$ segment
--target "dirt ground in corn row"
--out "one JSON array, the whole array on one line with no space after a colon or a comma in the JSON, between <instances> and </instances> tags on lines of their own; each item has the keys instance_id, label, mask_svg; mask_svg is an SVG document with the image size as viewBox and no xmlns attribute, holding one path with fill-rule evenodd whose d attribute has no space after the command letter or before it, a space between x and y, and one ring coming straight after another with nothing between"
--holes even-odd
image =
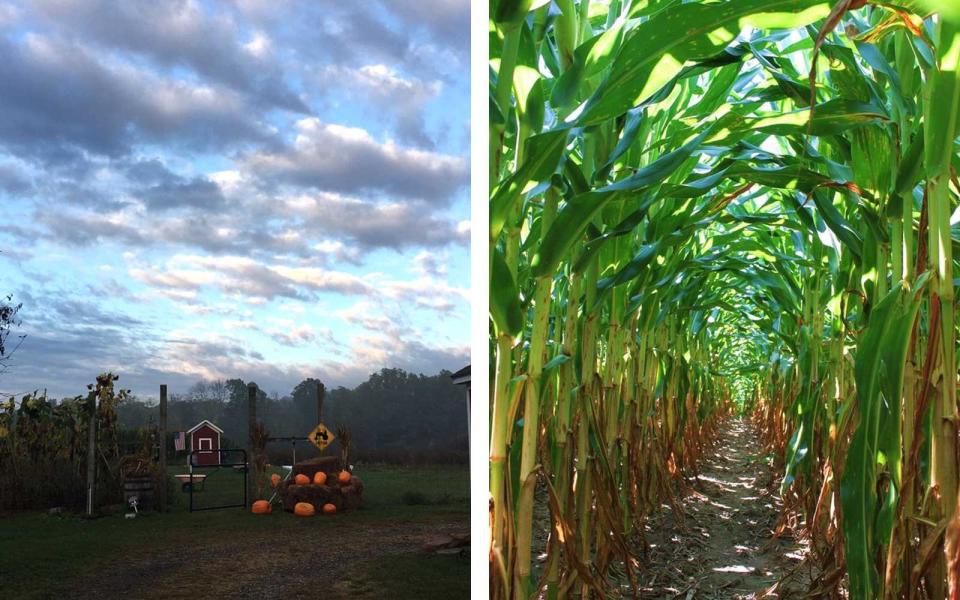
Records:
<instances>
[{"instance_id":1,"label":"dirt ground in corn row","mask_svg":"<svg viewBox=\"0 0 960 600\"><path fill-rule=\"evenodd\" d=\"M466 532L463 518L448 520L437 519L422 523L405 522L362 524L336 532L335 539L330 539L318 531L295 535L288 531L243 532L231 537L186 541L178 547L148 548L111 562L110 567L75 585L77 599L94 600L121 597L147 600L196 597L282 599L305 597L365 599L384 598L383 589L372 589L348 577L352 566L380 560L389 562L407 557L414 560L423 560L422 543L431 536ZM448 559L468 561L465 555Z\"/></svg>"},{"instance_id":2,"label":"dirt ground in corn row","mask_svg":"<svg viewBox=\"0 0 960 600\"><path fill-rule=\"evenodd\" d=\"M684 514L681 521L668 506L649 521L646 535L651 547L647 558L640 557L643 568L639 575L642 598L714 599L795 598L802 596L810 577L805 566L796 569L806 551L805 545L787 534L775 539L773 535L781 507L777 489L779 481L762 455L757 433L746 419L731 419L723 425L718 439L712 448L705 450L699 477L692 481L692 489L680 500ZM792 576L768 595L763 594L788 573Z\"/></svg>"}]
</instances>

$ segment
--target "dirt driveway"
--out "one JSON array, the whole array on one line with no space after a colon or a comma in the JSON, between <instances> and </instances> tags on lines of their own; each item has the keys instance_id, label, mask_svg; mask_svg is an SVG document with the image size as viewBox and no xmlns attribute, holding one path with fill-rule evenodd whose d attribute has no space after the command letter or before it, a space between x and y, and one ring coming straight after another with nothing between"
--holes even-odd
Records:
<instances>
[{"instance_id":1,"label":"dirt driveway","mask_svg":"<svg viewBox=\"0 0 960 600\"><path fill-rule=\"evenodd\" d=\"M358 566L390 562L402 557L425 562L433 560L458 560L467 563L466 557L428 555L421 550L422 541L433 534L462 533L468 529L462 519L445 518L424 523L353 523L350 528L324 529L310 527L298 532L285 529L244 532L211 541L181 537L175 545L150 546L140 554L128 554L76 584L78 598L94 600L121 596L134 599L220 598L287 599L307 595L326 598L385 598L384 589L371 589ZM434 595L427 589L420 590L421 597L451 598L448 587ZM469 595L469 581L463 581L464 599ZM273 515L269 518L289 518L289 515Z\"/></svg>"}]
</instances>

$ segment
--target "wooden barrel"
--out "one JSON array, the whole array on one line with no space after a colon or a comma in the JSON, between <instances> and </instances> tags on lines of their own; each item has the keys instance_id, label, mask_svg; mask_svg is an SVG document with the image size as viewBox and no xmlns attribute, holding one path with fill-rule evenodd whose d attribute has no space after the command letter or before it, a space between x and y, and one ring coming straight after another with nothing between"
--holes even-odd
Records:
<instances>
[{"instance_id":1,"label":"wooden barrel","mask_svg":"<svg viewBox=\"0 0 960 600\"><path fill-rule=\"evenodd\" d=\"M129 501L131 497L136 496L138 500L137 510L141 510L154 506L154 481L152 477L127 477L124 481L124 501L126 508L130 508Z\"/></svg>"}]
</instances>

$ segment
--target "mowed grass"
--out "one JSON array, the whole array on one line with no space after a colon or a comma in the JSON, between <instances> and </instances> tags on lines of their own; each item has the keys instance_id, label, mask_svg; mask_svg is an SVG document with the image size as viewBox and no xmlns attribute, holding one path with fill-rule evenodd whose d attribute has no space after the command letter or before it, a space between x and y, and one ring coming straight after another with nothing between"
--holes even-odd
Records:
<instances>
[{"instance_id":1,"label":"mowed grass","mask_svg":"<svg viewBox=\"0 0 960 600\"><path fill-rule=\"evenodd\" d=\"M51 516L43 512L0 515L0 598L38 598L70 595L72 582L111 567L111 561L122 557L126 561L145 549L173 552L204 539L261 538L272 533L291 538L306 528L322 530L324 536L345 542L353 535L375 535L378 527L394 527L399 523L461 522L465 532L469 526L469 472L466 467L409 468L403 467L358 467L356 474L364 480L364 508L330 517L298 518L275 507L272 515L260 517L238 508L189 513L187 509L187 494L176 491L172 511L165 514L146 512L136 519L125 519L122 513L90 520L75 516ZM413 550L408 555L388 557L382 556L345 566L343 575L351 587L382 589L383 597L456 598L469 596L469 562L458 557L429 555ZM195 499L216 493L219 501L235 502L243 478L225 472L221 481L198 492ZM414 493L428 503L409 501ZM170 472L185 472L173 467Z\"/></svg>"},{"instance_id":2,"label":"mowed grass","mask_svg":"<svg viewBox=\"0 0 960 600\"><path fill-rule=\"evenodd\" d=\"M413 468L377 466L359 468L356 474L364 481L364 508L372 510L371 516L379 517L408 505L426 504L441 509L446 505L458 511L457 504L465 507L469 500L469 475L466 468ZM194 473L208 475L202 484L197 484L193 497L194 509L242 503L244 480L242 473L231 468L209 468L195 467ZM188 510L190 494L180 491L181 486L178 482L172 498L175 510ZM269 483L264 482L263 491L257 498L269 499L273 493ZM168 468L170 475L188 472L182 465ZM268 468L268 474L275 473L282 477L286 476L287 471L277 467Z\"/></svg>"},{"instance_id":3,"label":"mowed grass","mask_svg":"<svg viewBox=\"0 0 960 600\"><path fill-rule=\"evenodd\" d=\"M423 556L402 555L382 557L368 560L356 565L345 574L344 581L339 590L346 596L363 598L374 597L390 598L394 600L422 600L426 598L445 598L456 599L469 597L469 562L457 556L447 555L430 556L426 561ZM441 596L436 594L437 589L451 592L449 596ZM381 596L387 589L390 594Z\"/></svg>"}]
</instances>

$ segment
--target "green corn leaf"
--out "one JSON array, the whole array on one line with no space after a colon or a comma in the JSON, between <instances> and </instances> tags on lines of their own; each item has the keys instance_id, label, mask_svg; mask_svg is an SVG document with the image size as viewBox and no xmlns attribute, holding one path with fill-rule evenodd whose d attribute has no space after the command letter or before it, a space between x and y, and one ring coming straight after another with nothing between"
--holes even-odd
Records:
<instances>
[{"instance_id":1,"label":"green corn leaf","mask_svg":"<svg viewBox=\"0 0 960 600\"><path fill-rule=\"evenodd\" d=\"M489 304L491 318L498 331L513 336L517 335L523 327L522 317L517 286L502 253L495 251L491 261L491 296Z\"/></svg>"},{"instance_id":2,"label":"green corn leaf","mask_svg":"<svg viewBox=\"0 0 960 600\"><path fill-rule=\"evenodd\" d=\"M706 4L694 3L678 4L660 12L628 33L608 76L585 105L576 122L580 125L598 123L622 114L664 84L682 68L684 62L713 55L734 40L741 26L750 24L766 28L779 27L795 27L809 23L826 16L830 10L829 3L813 0L728 0L724 2Z\"/></svg>"},{"instance_id":3,"label":"green corn leaf","mask_svg":"<svg viewBox=\"0 0 960 600\"><path fill-rule=\"evenodd\" d=\"M594 216L611 200L627 194L636 194L649 187L661 183L683 164L710 132L709 128L677 150L661 157L649 165L639 170L634 175L598 190L579 195L570 200L558 213L556 220L548 231L540 247L531 264L534 275L539 276L554 270L572 244L578 239Z\"/></svg>"}]
</instances>

